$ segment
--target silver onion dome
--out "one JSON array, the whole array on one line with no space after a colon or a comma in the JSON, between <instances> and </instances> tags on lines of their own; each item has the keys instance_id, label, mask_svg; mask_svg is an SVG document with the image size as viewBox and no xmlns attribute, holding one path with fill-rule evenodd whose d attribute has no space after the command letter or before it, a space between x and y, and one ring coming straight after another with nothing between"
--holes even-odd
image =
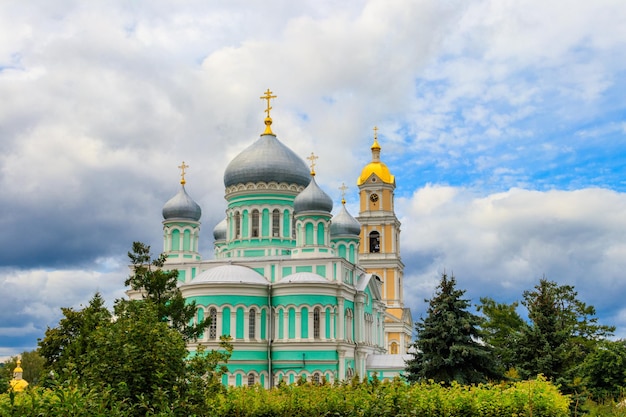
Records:
<instances>
[{"instance_id":1,"label":"silver onion dome","mask_svg":"<svg viewBox=\"0 0 626 417\"><path fill-rule=\"evenodd\" d=\"M199 221L201 214L201 208L186 192L184 185L182 185L178 193L165 204L162 210L162 215L165 220L174 219L184 219L196 221Z\"/></svg>"},{"instance_id":2,"label":"silver onion dome","mask_svg":"<svg viewBox=\"0 0 626 417\"><path fill-rule=\"evenodd\" d=\"M314 175L312 176L309 185L294 199L294 209L295 213L299 213L309 211L320 211L329 213L332 211L333 205L332 199L317 185Z\"/></svg>"},{"instance_id":3,"label":"silver onion dome","mask_svg":"<svg viewBox=\"0 0 626 417\"><path fill-rule=\"evenodd\" d=\"M222 221L217 224L213 230L213 232L214 240L218 241L227 239L226 238L227 232L227 221L228 220L224 219Z\"/></svg>"},{"instance_id":4,"label":"silver onion dome","mask_svg":"<svg viewBox=\"0 0 626 417\"><path fill-rule=\"evenodd\" d=\"M345 204L342 204L340 211L333 217L331 222L330 231L331 236L336 236L349 235L360 236L361 224L351 215L349 213L345 207Z\"/></svg>"},{"instance_id":5,"label":"silver onion dome","mask_svg":"<svg viewBox=\"0 0 626 417\"><path fill-rule=\"evenodd\" d=\"M279 141L274 134L262 134L260 138L234 158L227 167L224 174L224 183L226 187L238 184L265 182L273 182L295 184L305 186L310 183L309 171L303 160L290 149Z\"/></svg>"}]
</instances>

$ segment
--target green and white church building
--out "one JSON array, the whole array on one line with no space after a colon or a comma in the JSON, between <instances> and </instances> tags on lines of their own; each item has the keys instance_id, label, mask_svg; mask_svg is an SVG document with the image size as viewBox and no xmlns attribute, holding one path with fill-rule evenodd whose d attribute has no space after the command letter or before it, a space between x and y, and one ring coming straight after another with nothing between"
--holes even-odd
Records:
<instances>
[{"instance_id":1,"label":"green and white church building","mask_svg":"<svg viewBox=\"0 0 626 417\"><path fill-rule=\"evenodd\" d=\"M314 382L324 378L330 382L376 374L380 378L390 378L402 372L412 329L410 313L403 305L401 282L403 265L399 255L399 222L393 212L393 191L396 181L379 158L380 150L375 133L371 161L366 165L357 182L360 190L361 208L358 222L346 209L344 199L336 214L332 214L333 200L316 184L313 153L310 167L272 133L270 111L271 93L268 89L263 98L267 103L264 133L229 163L224 174L226 207L225 218L214 229L214 259L203 260L199 251L201 209L185 190L185 163L182 167L181 189L163 207L163 239L168 268L179 270L180 289L185 298L196 302L198 320L211 317L211 326L198 341L188 346L194 352L198 343L217 350L221 335L231 335L234 348L223 383L236 386L258 384L269 388L281 382L292 383L303 377ZM393 277L393 282L385 283L385 276Z\"/></svg>"}]
</instances>

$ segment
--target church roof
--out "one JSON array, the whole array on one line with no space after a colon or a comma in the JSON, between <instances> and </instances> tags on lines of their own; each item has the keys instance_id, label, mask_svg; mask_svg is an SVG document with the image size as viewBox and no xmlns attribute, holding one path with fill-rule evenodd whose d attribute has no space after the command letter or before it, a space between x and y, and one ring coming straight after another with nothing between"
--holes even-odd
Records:
<instances>
[{"instance_id":1,"label":"church roof","mask_svg":"<svg viewBox=\"0 0 626 417\"><path fill-rule=\"evenodd\" d=\"M406 362L414 357L410 354L398 355L400 354L374 354L372 355L368 355L366 361L368 370L381 369L381 370L388 369L394 369L402 371L406 368Z\"/></svg>"},{"instance_id":2,"label":"church roof","mask_svg":"<svg viewBox=\"0 0 626 417\"><path fill-rule=\"evenodd\" d=\"M213 235L215 240L217 241L226 239L227 231L227 220L226 218L217 224L213 230Z\"/></svg>"},{"instance_id":3,"label":"church roof","mask_svg":"<svg viewBox=\"0 0 626 417\"><path fill-rule=\"evenodd\" d=\"M294 199L294 210L296 214L299 213L309 211L320 211L329 213L332 211L333 205L332 199L317 185L314 175L312 175L311 180L307 187Z\"/></svg>"},{"instance_id":4,"label":"church roof","mask_svg":"<svg viewBox=\"0 0 626 417\"><path fill-rule=\"evenodd\" d=\"M224 183L226 187L243 183L273 182L295 184L307 187L310 181L309 171L303 160L290 149L278 140L274 134L262 134L260 138L234 158L227 167L224 174Z\"/></svg>"},{"instance_id":5,"label":"church roof","mask_svg":"<svg viewBox=\"0 0 626 417\"><path fill-rule=\"evenodd\" d=\"M316 282L325 283L329 282L325 278L317 274L309 272L298 272L284 277L279 281L282 283L314 283Z\"/></svg>"},{"instance_id":6,"label":"church roof","mask_svg":"<svg viewBox=\"0 0 626 417\"><path fill-rule=\"evenodd\" d=\"M204 271L193 279L190 284L207 282L216 283L238 283L261 284L268 285L267 279L254 270L245 266L228 264L215 267Z\"/></svg>"},{"instance_id":7,"label":"church roof","mask_svg":"<svg viewBox=\"0 0 626 417\"><path fill-rule=\"evenodd\" d=\"M186 192L184 185L182 185L178 193L165 204L162 210L162 215L165 220L176 219L184 219L196 221L199 221L201 214L201 208Z\"/></svg>"},{"instance_id":8,"label":"church roof","mask_svg":"<svg viewBox=\"0 0 626 417\"><path fill-rule=\"evenodd\" d=\"M330 232L331 236L351 235L358 236L360 235L361 226L359 222L351 215L350 215L345 206L345 203L342 202L342 206L340 210L337 214L333 216L330 228Z\"/></svg>"}]
</instances>

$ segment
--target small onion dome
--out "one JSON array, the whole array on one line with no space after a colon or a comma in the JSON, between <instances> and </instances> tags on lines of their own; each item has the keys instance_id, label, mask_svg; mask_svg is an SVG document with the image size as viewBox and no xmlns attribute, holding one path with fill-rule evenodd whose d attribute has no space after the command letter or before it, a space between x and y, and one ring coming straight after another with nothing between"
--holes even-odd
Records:
<instances>
[{"instance_id":1,"label":"small onion dome","mask_svg":"<svg viewBox=\"0 0 626 417\"><path fill-rule=\"evenodd\" d=\"M251 268L239 265L227 264L208 269L194 278L190 284L203 282L218 283L238 283L261 284L268 285L268 280L260 274Z\"/></svg>"},{"instance_id":2,"label":"small onion dome","mask_svg":"<svg viewBox=\"0 0 626 417\"><path fill-rule=\"evenodd\" d=\"M213 235L215 240L217 241L224 240L226 239L227 231L227 221L228 220L224 219L222 221L217 224L213 230Z\"/></svg>"},{"instance_id":3,"label":"small onion dome","mask_svg":"<svg viewBox=\"0 0 626 417\"><path fill-rule=\"evenodd\" d=\"M182 185L178 193L165 204L162 211L163 218L166 220L175 219L186 219L188 220L199 221L201 214L201 208L186 192L184 185Z\"/></svg>"},{"instance_id":4,"label":"small onion dome","mask_svg":"<svg viewBox=\"0 0 626 417\"><path fill-rule=\"evenodd\" d=\"M309 272L299 272L284 277L279 281L282 283L316 283L314 282L324 283L329 282L325 278L317 274Z\"/></svg>"},{"instance_id":5,"label":"small onion dome","mask_svg":"<svg viewBox=\"0 0 626 417\"><path fill-rule=\"evenodd\" d=\"M309 185L294 199L294 209L295 213L299 213L307 211L320 211L329 213L332 211L333 205L332 199L317 185L314 175L312 176Z\"/></svg>"},{"instance_id":6,"label":"small onion dome","mask_svg":"<svg viewBox=\"0 0 626 417\"><path fill-rule=\"evenodd\" d=\"M358 236L360 235L361 226L359 222L351 215L350 215L343 203L340 211L333 217L331 222L330 231L331 236L351 235Z\"/></svg>"},{"instance_id":7,"label":"small onion dome","mask_svg":"<svg viewBox=\"0 0 626 417\"><path fill-rule=\"evenodd\" d=\"M308 185L310 181L309 172L303 160L290 149L279 141L274 134L262 134L260 138L234 158L227 167L224 174L224 183L226 187L243 183L273 182L295 184L302 186Z\"/></svg>"}]
</instances>

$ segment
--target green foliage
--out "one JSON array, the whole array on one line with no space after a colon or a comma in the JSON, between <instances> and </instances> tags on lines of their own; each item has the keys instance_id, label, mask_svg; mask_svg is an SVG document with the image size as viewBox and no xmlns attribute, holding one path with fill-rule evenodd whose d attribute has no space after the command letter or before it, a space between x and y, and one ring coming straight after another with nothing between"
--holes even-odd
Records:
<instances>
[{"instance_id":1,"label":"green foliage","mask_svg":"<svg viewBox=\"0 0 626 417\"><path fill-rule=\"evenodd\" d=\"M481 340L492 348L493 352L493 358L500 373L505 373L510 370L515 368L515 352L520 333L526 324L517 312L518 303L515 302L511 304L499 303L488 297L484 297L479 299L481 304L477 307L478 311L482 313L483 317L480 325L479 334Z\"/></svg>"},{"instance_id":2,"label":"green foliage","mask_svg":"<svg viewBox=\"0 0 626 417\"><path fill-rule=\"evenodd\" d=\"M121 301L116 304L115 309L116 321L100 327L94 334L92 347L86 354L83 376L85 384L93 388L103 389L107 387L114 387L115 395L121 400L133 401L139 396L151 401L157 395L170 399L177 384L185 375L185 358L187 354L185 343L179 333L163 322L155 322L156 308L155 304L138 301Z\"/></svg>"},{"instance_id":3,"label":"green foliage","mask_svg":"<svg viewBox=\"0 0 626 417\"><path fill-rule=\"evenodd\" d=\"M586 357L580 368L580 372L584 379L585 383L594 399L599 400L616 400L622 396L626 387L626 341L620 340L618 341L604 341L600 343L597 348Z\"/></svg>"},{"instance_id":4,"label":"green foliage","mask_svg":"<svg viewBox=\"0 0 626 417\"><path fill-rule=\"evenodd\" d=\"M449 277L444 273L438 286L434 299L426 300L429 304L426 317L416 323L416 332L415 351L412 358L407 363L406 374L409 381L413 382L431 380L450 384L454 381L463 384L486 382L490 378L501 378L495 368L492 358L490 348L477 342L480 318L467 310L470 305L469 301L462 298L464 291L456 289L456 281L454 276Z\"/></svg>"},{"instance_id":5,"label":"green foliage","mask_svg":"<svg viewBox=\"0 0 626 417\"><path fill-rule=\"evenodd\" d=\"M183 398L170 402L155 398L154 402L144 402L136 405L115 401L109 390L98 391L75 387L71 385L60 385L47 390L39 389L16 395L11 401L8 394L0 395L0 415L7 416L129 416L134 415L157 416L274 416L297 417L320 416L358 416L367 417L420 416L428 417L441 416L494 417L507 416L563 417L568 416L569 399L560 394L554 385L542 378L536 380L520 382L512 385L492 385L464 386L454 383L448 387L433 383L406 384L399 380L371 383L320 384L283 385L270 391L257 386L224 389L205 397L203 408L190 409Z\"/></svg>"},{"instance_id":6,"label":"green foliage","mask_svg":"<svg viewBox=\"0 0 626 417\"><path fill-rule=\"evenodd\" d=\"M84 359L89 351L94 347L93 334L99 327L108 325L111 320L111 315L104 305L104 301L100 294L96 293L90 301L88 306L79 311L69 308L62 308L63 316L57 327L47 329L44 338L39 340L39 353L44 360L44 366L47 371L51 371L59 375L63 374L68 367L75 367L79 375L86 364Z\"/></svg>"},{"instance_id":7,"label":"green foliage","mask_svg":"<svg viewBox=\"0 0 626 417\"><path fill-rule=\"evenodd\" d=\"M517 369L522 377L527 378L540 374L556 381L571 392L576 380L576 368L595 347L598 341L612 334L614 327L598 325L594 307L577 300L577 294L572 286L566 285L561 286L542 278L533 291L524 291L522 304L528 309L530 325L523 327L517 343L516 356Z\"/></svg>"},{"instance_id":8,"label":"green foliage","mask_svg":"<svg viewBox=\"0 0 626 417\"><path fill-rule=\"evenodd\" d=\"M157 258L152 259L149 246L139 242L133 242L132 252L127 252L132 264L133 273L124 283L133 290L140 292L145 300L153 303L157 308L156 313L159 320L166 322L180 333L185 341L195 341L211 323L209 318L191 325L196 313L196 302L186 302L177 286L178 270L163 270L167 257L162 253Z\"/></svg>"}]
</instances>

